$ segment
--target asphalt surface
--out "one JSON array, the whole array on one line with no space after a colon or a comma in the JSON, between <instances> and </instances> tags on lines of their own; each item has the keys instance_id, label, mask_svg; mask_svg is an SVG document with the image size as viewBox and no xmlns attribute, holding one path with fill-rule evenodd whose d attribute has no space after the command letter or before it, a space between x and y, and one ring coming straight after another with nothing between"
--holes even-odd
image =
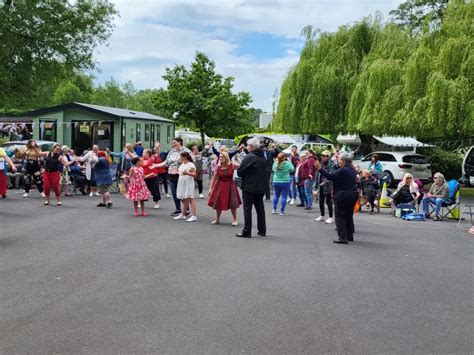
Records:
<instances>
[{"instance_id":1,"label":"asphalt surface","mask_svg":"<svg viewBox=\"0 0 474 355\"><path fill-rule=\"evenodd\" d=\"M113 196L114 207L110 210L94 207L98 199L79 196L64 198L63 207L45 206L35 191L27 201L20 194L12 191L7 200L0 200L0 353L185 353L189 354L218 353L401 353L469 353L474 351L474 236L458 228L455 221L405 222L388 215L387 211L371 216L366 212L356 215L356 242L348 246L332 244L336 234L334 226L312 221L318 214L309 214L289 205L287 216L272 216L267 202L268 237L244 239L233 237L241 227L231 227L230 215L225 215L220 226L210 225L214 212L199 199L197 224L173 220L169 215L172 209L171 199L165 199L160 210L149 209L149 217L133 217L130 203L117 195Z\"/></svg>"}]
</instances>

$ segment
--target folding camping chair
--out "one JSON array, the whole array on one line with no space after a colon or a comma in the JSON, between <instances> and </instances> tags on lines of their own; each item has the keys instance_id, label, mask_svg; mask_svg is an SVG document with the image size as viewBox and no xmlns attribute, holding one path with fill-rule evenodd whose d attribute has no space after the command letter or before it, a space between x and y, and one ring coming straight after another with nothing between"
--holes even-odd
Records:
<instances>
[{"instance_id":1,"label":"folding camping chair","mask_svg":"<svg viewBox=\"0 0 474 355\"><path fill-rule=\"evenodd\" d=\"M456 211L459 211L460 207L460 185L458 181L453 179L448 182L449 192L449 196L448 194L449 201L443 202L442 206L442 210L441 214L443 218L449 217L450 218L458 219L459 216L457 215Z\"/></svg>"},{"instance_id":2,"label":"folding camping chair","mask_svg":"<svg viewBox=\"0 0 474 355\"><path fill-rule=\"evenodd\" d=\"M451 218L458 219L457 212L460 207L460 183L456 180L451 180L447 183L449 190L448 197L447 201L443 202L441 206L442 208L440 213L442 218L446 218L447 217ZM428 216L434 213L435 209L434 203L430 202L429 204L430 210Z\"/></svg>"},{"instance_id":3,"label":"folding camping chair","mask_svg":"<svg viewBox=\"0 0 474 355\"><path fill-rule=\"evenodd\" d=\"M114 162L114 163L111 164L109 168L112 181L109 192L112 193L118 193L119 191L118 184L119 180L118 175L118 164Z\"/></svg>"}]
</instances>

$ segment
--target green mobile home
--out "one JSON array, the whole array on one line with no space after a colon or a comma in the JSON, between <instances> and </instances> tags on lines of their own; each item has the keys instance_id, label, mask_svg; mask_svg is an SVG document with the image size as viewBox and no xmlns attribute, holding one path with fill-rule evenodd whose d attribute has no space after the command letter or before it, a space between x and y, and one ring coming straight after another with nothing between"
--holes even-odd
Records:
<instances>
[{"instance_id":1,"label":"green mobile home","mask_svg":"<svg viewBox=\"0 0 474 355\"><path fill-rule=\"evenodd\" d=\"M70 103L30 112L29 114L32 118L33 137L38 140L48 140L72 147L79 153L85 150L91 149L92 145L97 144L100 149L108 148L114 151L121 151L125 144L141 141L145 147L152 147L156 141L160 141L164 150L170 150L171 142L175 132L175 125L174 121L144 112L80 103Z\"/></svg>"}]
</instances>

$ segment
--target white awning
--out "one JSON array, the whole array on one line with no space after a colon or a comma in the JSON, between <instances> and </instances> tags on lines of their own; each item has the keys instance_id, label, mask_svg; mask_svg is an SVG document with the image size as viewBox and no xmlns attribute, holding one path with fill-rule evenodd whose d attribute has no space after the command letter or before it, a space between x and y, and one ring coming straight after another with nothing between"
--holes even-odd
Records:
<instances>
[{"instance_id":1,"label":"white awning","mask_svg":"<svg viewBox=\"0 0 474 355\"><path fill-rule=\"evenodd\" d=\"M256 134L255 136L267 137L273 140L274 142L284 144L292 144L296 143L296 140L292 137L289 135L268 134Z\"/></svg>"},{"instance_id":2,"label":"white awning","mask_svg":"<svg viewBox=\"0 0 474 355\"><path fill-rule=\"evenodd\" d=\"M359 136L358 135L344 134L339 134L336 139L338 143L348 145L357 145L361 144L361 141Z\"/></svg>"},{"instance_id":3,"label":"white awning","mask_svg":"<svg viewBox=\"0 0 474 355\"><path fill-rule=\"evenodd\" d=\"M432 147L432 145L426 144L423 143L418 141L414 138L413 137L389 136L374 136L374 138L378 140L381 143L389 146L402 147Z\"/></svg>"},{"instance_id":4,"label":"white awning","mask_svg":"<svg viewBox=\"0 0 474 355\"><path fill-rule=\"evenodd\" d=\"M392 136L374 136L375 139L381 143L388 146L399 147L432 147L432 145L422 143L416 140L417 139L412 137ZM356 145L361 144L360 136L356 135L346 134L338 134L337 141L342 144L351 145Z\"/></svg>"}]
</instances>

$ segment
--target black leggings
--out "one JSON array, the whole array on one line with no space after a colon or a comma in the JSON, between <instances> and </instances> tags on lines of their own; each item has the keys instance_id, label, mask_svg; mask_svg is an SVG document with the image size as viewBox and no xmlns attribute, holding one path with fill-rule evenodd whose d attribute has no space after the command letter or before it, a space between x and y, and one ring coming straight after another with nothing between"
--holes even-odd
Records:
<instances>
[{"instance_id":1,"label":"black leggings","mask_svg":"<svg viewBox=\"0 0 474 355\"><path fill-rule=\"evenodd\" d=\"M370 204L371 208L371 210L373 210L375 206L375 200L377 193L376 191L372 190L367 190L363 192L363 195L367 200Z\"/></svg>"},{"instance_id":2,"label":"black leggings","mask_svg":"<svg viewBox=\"0 0 474 355\"><path fill-rule=\"evenodd\" d=\"M162 183L164 188L165 193L168 194L168 173L166 172L158 175L159 179Z\"/></svg>"},{"instance_id":3,"label":"black leggings","mask_svg":"<svg viewBox=\"0 0 474 355\"><path fill-rule=\"evenodd\" d=\"M329 216L331 219L333 216L333 203L332 194L330 193L325 194L321 193L320 192L319 199L319 205L321 213L321 217L325 215L325 209L324 204L325 200L328 208Z\"/></svg>"},{"instance_id":4,"label":"black leggings","mask_svg":"<svg viewBox=\"0 0 474 355\"><path fill-rule=\"evenodd\" d=\"M152 177L145 179L145 181L146 184L148 189L152 195L153 196L153 200L156 204L161 198L161 197L159 189L159 182L158 177Z\"/></svg>"},{"instance_id":5,"label":"black leggings","mask_svg":"<svg viewBox=\"0 0 474 355\"><path fill-rule=\"evenodd\" d=\"M25 193L29 193L32 184L34 183L36 186L39 192L42 193L43 191L43 183L39 165L36 161L27 161L26 166L24 177L25 189Z\"/></svg>"},{"instance_id":6,"label":"black leggings","mask_svg":"<svg viewBox=\"0 0 474 355\"><path fill-rule=\"evenodd\" d=\"M204 193L203 192L203 181L201 180L195 180L198 186L199 195L200 194Z\"/></svg>"}]
</instances>

